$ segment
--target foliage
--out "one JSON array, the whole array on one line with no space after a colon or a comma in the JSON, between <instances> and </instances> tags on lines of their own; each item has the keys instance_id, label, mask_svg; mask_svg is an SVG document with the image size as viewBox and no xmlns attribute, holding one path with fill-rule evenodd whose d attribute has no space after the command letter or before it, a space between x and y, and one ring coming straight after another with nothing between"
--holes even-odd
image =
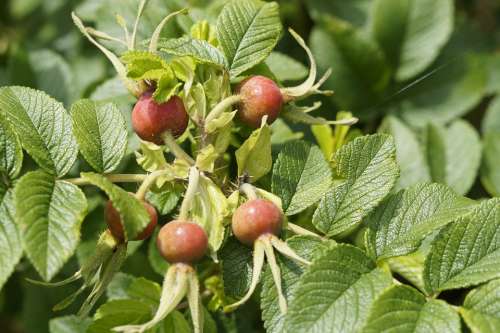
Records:
<instances>
[{"instance_id":1,"label":"foliage","mask_svg":"<svg viewBox=\"0 0 500 333\"><path fill-rule=\"evenodd\" d=\"M500 53L500 4L479 0L312 0L272 1L250 0L71 0L10 0L0 3L0 320L3 332L58 333L69 332L108 333L118 326L142 324L152 319L170 289L188 297L147 332L389 332L500 332ZM156 246L157 231L146 241L133 241L149 222L143 199L155 206L161 226L178 217L200 224L208 236L208 253L181 284L167 282L172 265L163 260ZM161 146L140 140L131 126L131 111L138 96L149 88L157 104L179 95L191 120L184 135ZM236 208L255 195L270 200L283 210L283 229L280 236L251 249L238 242L231 232L231 218ZM253 74L273 79L283 92L284 104L279 120L251 129L239 121L237 84ZM125 236L122 258L101 242L106 226L103 210L108 198L119 213ZM255 261L267 259L257 291L248 303L229 313L227 307L245 295L261 272ZM83 302L88 315L72 305L57 313L72 301ZM80 290L72 282L84 279ZM199 296L201 308L191 306Z\"/></svg>"}]
</instances>

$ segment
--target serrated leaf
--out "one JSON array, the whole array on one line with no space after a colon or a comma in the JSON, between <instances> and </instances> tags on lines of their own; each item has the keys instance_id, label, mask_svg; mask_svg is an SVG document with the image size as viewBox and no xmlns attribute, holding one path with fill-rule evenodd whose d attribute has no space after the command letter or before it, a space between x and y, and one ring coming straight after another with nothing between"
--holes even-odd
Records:
<instances>
[{"instance_id":1,"label":"serrated leaf","mask_svg":"<svg viewBox=\"0 0 500 333\"><path fill-rule=\"evenodd\" d=\"M261 128L254 130L245 142L236 150L235 155L238 167L238 176L245 174L249 176L251 182L255 182L270 171L272 167L271 142L271 132L270 128L266 123Z\"/></svg>"},{"instance_id":2,"label":"serrated leaf","mask_svg":"<svg viewBox=\"0 0 500 333\"><path fill-rule=\"evenodd\" d=\"M352 332L359 331L368 316L369 309L375 300L392 282L391 276L376 266L360 249L345 244L335 246L322 252L321 256L314 261L300 279L294 297L290 303L285 326L287 332L305 332L312 333L335 332Z\"/></svg>"},{"instance_id":3,"label":"serrated leaf","mask_svg":"<svg viewBox=\"0 0 500 333\"><path fill-rule=\"evenodd\" d=\"M397 274L401 276L423 292L425 291L423 278L423 274L425 255L422 251L418 251L408 255L390 258L386 259L390 269L393 274Z\"/></svg>"},{"instance_id":4,"label":"serrated leaf","mask_svg":"<svg viewBox=\"0 0 500 333\"><path fill-rule=\"evenodd\" d=\"M184 187L179 185L170 183L166 183L159 191L148 191L146 195L146 200L155 207L160 215L166 215L170 213L177 205L181 196L184 191Z\"/></svg>"},{"instance_id":5,"label":"serrated leaf","mask_svg":"<svg viewBox=\"0 0 500 333\"><path fill-rule=\"evenodd\" d=\"M331 182L331 170L320 149L304 141L291 141L284 144L274 164L272 178L272 192L281 197L284 211L287 215L292 215L300 212L318 201L326 191L330 188Z\"/></svg>"},{"instance_id":6,"label":"serrated leaf","mask_svg":"<svg viewBox=\"0 0 500 333\"><path fill-rule=\"evenodd\" d=\"M11 179L15 178L19 174L23 160L23 154L20 141L18 137L7 120L1 113L0 115L0 175L4 174Z\"/></svg>"},{"instance_id":7,"label":"serrated leaf","mask_svg":"<svg viewBox=\"0 0 500 333\"><path fill-rule=\"evenodd\" d=\"M425 261L424 278L426 290L431 294L445 290L454 289L475 285L496 278L500 277L500 272L498 268L500 264L500 198L495 198L481 202L475 207L471 214L460 218L455 222L450 224L439 233L432 243L430 252Z\"/></svg>"},{"instance_id":8,"label":"serrated leaf","mask_svg":"<svg viewBox=\"0 0 500 333\"><path fill-rule=\"evenodd\" d=\"M433 62L450 36L453 29L454 7L452 0L437 1L431 0L376 0L373 5L371 26L372 34L383 49L385 54L395 71L396 80L404 81L420 73Z\"/></svg>"},{"instance_id":9,"label":"serrated leaf","mask_svg":"<svg viewBox=\"0 0 500 333\"><path fill-rule=\"evenodd\" d=\"M47 281L53 277L74 252L80 237L80 227L87 210L87 201L82 191L76 186L70 183L56 179L51 175L41 171L34 171L24 175L16 185L14 195L16 214L22 236L24 249L28 257L42 278Z\"/></svg>"},{"instance_id":10,"label":"serrated leaf","mask_svg":"<svg viewBox=\"0 0 500 333\"><path fill-rule=\"evenodd\" d=\"M227 61L222 52L206 41L192 38L186 36L175 39L161 40L158 45L159 50L168 54L179 56L189 56L195 59L199 62L224 67L228 67Z\"/></svg>"},{"instance_id":11,"label":"serrated leaf","mask_svg":"<svg viewBox=\"0 0 500 333\"><path fill-rule=\"evenodd\" d=\"M301 80L306 78L308 74L308 69L304 65L293 58L283 53L274 51L268 57L265 62L269 67L272 72L276 77L280 81L294 81Z\"/></svg>"},{"instance_id":12,"label":"serrated leaf","mask_svg":"<svg viewBox=\"0 0 500 333\"><path fill-rule=\"evenodd\" d=\"M337 165L336 174L343 180L335 186L323 196L314 214L312 222L317 229L328 235L335 235L350 229L360 223L362 219L370 213L385 197L393 187L399 174L399 170L395 158L395 149L393 137L383 134L377 134L358 138L341 147L334 156Z\"/></svg>"},{"instance_id":13,"label":"serrated leaf","mask_svg":"<svg viewBox=\"0 0 500 333\"><path fill-rule=\"evenodd\" d=\"M233 0L224 7L217 20L217 38L229 64L230 72L231 77L235 77L263 61L271 52L276 45L282 29L279 13L279 7L277 3L273 2L266 3L261 1L253 0Z\"/></svg>"},{"instance_id":14,"label":"serrated leaf","mask_svg":"<svg viewBox=\"0 0 500 333\"><path fill-rule=\"evenodd\" d=\"M387 133L393 136L396 148L396 157L400 170L400 176L396 185L396 189L402 189L420 182L431 180L423 148L420 143L417 136L410 128L397 118L393 116L387 116L379 129L379 132Z\"/></svg>"},{"instance_id":15,"label":"serrated leaf","mask_svg":"<svg viewBox=\"0 0 500 333\"><path fill-rule=\"evenodd\" d=\"M150 52L142 51L137 51L129 51L122 55L121 59L127 66L127 76L135 80L152 79L159 79L163 70L170 70L169 66L165 60L156 54Z\"/></svg>"},{"instance_id":16,"label":"serrated leaf","mask_svg":"<svg viewBox=\"0 0 500 333\"><path fill-rule=\"evenodd\" d=\"M366 224L368 228L365 238L367 242L366 246L369 252L376 258L380 259L404 255L416 250L425 236L464 215L470 212L475 204L473 200L460 196L446 186L441 184L421 183L408 188L390 196L367 217Z\"/></svg>"},{"instance_id":17,"label":"serrated leaf","mask_svg":"<svg viewBox=\"0 0 500 333\"><path fill-rule=\"evenodd\" d=\"M50 320L49 325L49 333L86 333L87 329L90 325L92 321L90 318L82 318L75 316L66 316L62 317L58 317Z\"/></svg>"},{"instance_id":18,"label":"serrated leaf","mask_svg":"<svg viewBox=\"0 0 500 333\"><path fill-rule=\"evenodd\" d=\"M462 307L458 310L473 333L494 333L500 331L500 280L494 280L469 292L465 299Z\"/></svg>"},{"instance_id":19,"label":"serrated leaf","mask_svg":"<svg viewBox=\"0 0 500 333\"><path fill-rule=\"evenodd\" d=\"M224 290L226 295L233 298L241 298L249 288L252 275L252 250L242 244L234 238L230 238L225 244L220 253L220 257L222 265L222 273L224 284Z\"/></svg>"},{"instance_id":20,"label":"serrated leaf","mask_svg":"<svg viewBox=\"0 0 500 333\"><path fill-rule=\"evenodd\" d=\"M426 152L431 176L434 181L443 183L448 185L458 193L463 194L467 193L474 182L480 164L481 154L481 145L479 136L474 128L466 122L462 120L457 120L447 128L434 124L430 123L427 128Z\"/></svg>"},{"instance_id":21,"label":"serrated leaf","mask_svg":"<svg viewBox=\"0 0 500 333\"><path fill-rule=\"evenodd\" d=\"M273 333L284 332L284 325L287 317L282 315L279 305L277 291L270 270L266 268L262 280L261 302L262 316L267 333ZM294 296L294 292L298 284L298 282L306 267L295 262L280 255L277 255L277 261L280 268L282 280L282 289L288 304ZM311 262L321 251L333 245L335 241L323 241L317 237L305 236L295 236L287 239L287 244L301 257Z\"/></svg>"},{"instance_id":22,"label":"serrated leaf","mask_svg":"<svg viewBox=\"0 0 500 333\"><path fill-rule=\"evenodd\" d=\"M116 300L108 302L98 308L94 317L94 321L87 330L87 333L111 333L113 327L132 324L139 324L144 322L151 318L153 309L148 303L137 300L127 299L125 300Z\"/></svg>"},{"instance_id":23,"label":"serrated leaf","mask_svg":"<svg viewBox=\"0 0 500 333\"><path fill-rule=\"evenodd\" d=\"M94 169L100 173L109 173L115 170L118 166L125 154L127 146L127 131L124 118L121 113L115 105L111 103L104 104L85 99L77 102L71 107L71 115L73 119L73 128L81 153L87 161Z\"/></svg>"},{"instance_id":24,"label":"serrated leaf","mask_svg":"<svg viewBox=\"0 0 500 333\"><path fill-rule=\"evenodd\" d=\"M403 285L398 285L392 287L386 291L374 302L366 325L361 332L366 333L393 332L405 333L420 332L446 332L448 333L461 332L460 318L453 308L444 301L432 299L426 300L425 296L416 290L409 286Z\"/></svg>"},{"instance_id":25,"label":"serrated leaf","mask_svg":"<svg viewBox=\"0 0 500 333\"><path fill-rule=\"evenodd\" d=\"M21 258L23 253L23 248L19 230L15 220L15 210L13 196L11 190L3 189L1 184L0 187L0 291L4 284L12 273L15 267Z\"/></svg>"},{"instance_id":26,"label":"serrated leaf","mask_svg":"<svg viewBox=\"0 0 500 333\"><path fill-rule=\"evenodd\" d=\"M102 175L91 173L81 173L81 178L98 187L105 192L113 204L113 207L119 212L123 226L125 240L133 240L137 235L141 233L150 222L149 215L141 202L132 195L121 188L115 185Z\"/></svg>"},{"instance_id":27,"label":"serrated leaf","mask_svg":"<svg viewBox=\"0 0 500 333\"><path fill-rule=\"evenodd\" d=\"M16 86L12 87L5 87L0 89L0 108L6 115L11 124L15 124L15 129L20 139L23 147L43 169L49 172L53 172L60 176L65 175L73 165L77 157L78 149L72 130L71 120L62 104L54 100L43 92L28 88Z\"/></svg>"}]
</instances>

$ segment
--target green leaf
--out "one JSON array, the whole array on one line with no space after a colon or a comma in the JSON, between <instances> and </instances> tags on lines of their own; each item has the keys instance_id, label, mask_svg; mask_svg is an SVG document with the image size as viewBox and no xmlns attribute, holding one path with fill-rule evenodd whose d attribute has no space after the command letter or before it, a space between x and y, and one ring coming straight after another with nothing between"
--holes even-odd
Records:
<instances>
[{"instance_id":1,"label":"green leaf","mask_svg":"<svg viewBox=\"0 0 500 333\"><path fill-rule=\"evenodd\" d=\"M4 174L12 179L16 177L19 173L22 165L23 159L23 154L21 145L20 141L18 137L7 120L4 116L0 114L0 174L6 173Z\"/></svg>"},{"instance_id":2,"label":"green leaf","mask_svg":"<svg viewBox=\"0 0 500 333\"><path fill-rule=\"evenodd\" d=\"M78 144L81 152L87 161L94 169L100 173L110 173L116 169L124 156L127 148L127 131L124 119L121 113L115 105L111 103L103 104L86 99L76 102L71 109L71 115L73 119L73 127Z\"/></svg>"},{"instance_id":3,"label":"green leaf","mask_svg":"<svg viewBox=\"0 0 500 333\"><path fill-rule=\"evenodd\" d=\"M423 148L419 142L417 136L410 128L397 118L393 116L387 116L379 129L379 132L391 134L393 136L396 148L396 157L400 170L400 176L395 189L401 189L415 184L419 182L431 180Z\"/></svg>"},{"instance_id":4,"label":"green leaf","mask_svg":"<svg viewBox=\"0 0 500 333\"><path fill-rule=\"evenodd\" d=\"M500 277L500 272L498 268L500 264L500 233L500 198L496 198L480 202L470 215L462 217L442 230L434 240L431 246L430 252L425 261L424 278L426 290L432 294L443 290L454 289L476 285Z\"/></svg>"},{"instance_id":5,"label":"green leaf","mask_svg":"<svg viewBox=\"0 0 500 333\"><path fill-rule=\"evenodd\" d=\"M167 215L176 207L178 202L184 191L184 187L176 184L170 183L166 183L158 192L154 191L148 191L146 195L146 200L155 207L160 215Z\"/></svg>"},{"instance_id":6,"label":"green leaf","mask_svg":"<svg viewBox=\"0 0 500 333\"><path fill-rule=\"evenodd\" d=\"M480 173L481 175L481 181L484 186L489 193L493 196L500 196L500 169L498 166L500 162L500 132L495 133L486 133L483 140L483 159Z\"/></svg>"},{"instance_id":7,"label":"green leaf","mask_svg":"<svg viewBox=\"0 0 500 333\"><path fill-rule=\"evenodd\" d=\"M209 248L213 256L215 256L224 239L224 221L227 211L227 200L221 189L209 178L201 173L199 178L198 191L192 202L191 208L188 213L190 220L202 226L207 234L208 238Z\"/></svg>"},{"instance_id":8,"label":"green leaf","mask_svg":"<svg viewBox=\"0 0 500 333\"><path fill-rule=\"evenodd\" d=\"M387 262L392 273L397 274L401 276L412 284L420 290L424 292L425 290L424 286L423 275L425 255L424 251L419 250L409 255L388 258ZM426 245L422 245L423 248Z\"/></svg>"},{"instance_id":9,"label":"green leaf","mask_svg":"<svg viewBox=\"0 0 500 333\"><path fill-rule=\"evenodd\" d=\"M59 176L65 175L74 163L77 157L78 149L72 130L71 119L62 105L41 91L23 87L5 87L0 89L0 108L6 115L11 124L16 124L14 129L17 133L24 148L42 168L49 172L54 172Z\"/></svg>"},{"instance_id":10,"label":"green leaf","mask_svg":"<svg viewBox=\"0 0 500 333\"><path fill-rule=\"evenodd\" d=\"M148 303L137 300L128 299L124 300L117 300L111 301L99 307L95 314L94 321L87 330L87 333L113 333L112 328L123 325L135 324L139 324L144 322L151 318L153 309Z\"/></svg>"},{"instance_id":11,"label":"green leaf","mask_svg":"<svg viewBox=\"0 0 500 333\"><path fill-rule=\"evenodd\" d=\"M157 273L162 276L164 276L167 270L170 265L160 254L158 250L156 240L159 232L159 228L156 228L155 231L149 241L148 248L148 259L152 269Z\"/></svg>"},{"instance_id":12,"label":"green leaf","mask_svg":"<svg viewBox=\"0 0 500 333\"><path fill-rule=\"evenodd\" d=\"M468 123L462 120L457 120L447 128L430 123L427 128L426 144L426 148L427 159L431 175L434 181L443 183L448 185L458 193L463 194L467 193L473 184L479 168L481 157L481 145L479 136L474 128Z\"/></svg>"},{"instance_id":13,"label":"green leaf","mask_svg":"<svg viewBox=\"0 0 500 333\"><path fill-rule=\"evenodd\" d=\"M154 53L149 52L145 51L138 51L135 50L127 52L121 56L121 60L126 64L127 68L127 76L135 80L152 79L158 80L164 70L171 70L169 66L165 60L161 57Z\"/></svg>"},{"instance_id":14,"label":"green leaf","mask_svg":"<svg viewBox=\"0 0 500 333\"><path fill-rule=\"evenodd\" d=\"M500 96L498 96L492 100L488 107L481 124L482 133L486 134L496 132L500 132Z\"/></svg>"},{"instance_id":15,"label":"green leaf","mask_svg":"<svg viewBox=\"0 0 500 333\"><path fill-rule=\"evenodd\" d=\"M224 284L224 290L226 295L233 298L241 298L249 288L252 276L252 250L242 244L234 238L230 238L225 244L220 253L220 257L222 265L222 273Z\"/></svg>"},{"instance_id":16,"label":"green leaf","mask_svg":"<svg viewBox=\"0 0 500 333\"><path fill-rule=\"evenodd\" d=\"M125 240L131 240L135 239L137 235L141 233L150 222L149 215L141 202L132 195L121 188L115 185L102 175L91 173L81 173L81 178L98 187L105 192L113 204L113 207L119 212L123 226Z\"/></svg>"},{"instance_id":17,"label":"green leaf","mask_svg":"<svg viewBox=\"0 0 500 333\"><path fill-rule=\"evenodd\" d=\"M359 137L343 146L337 152L334 159L337 163L336 174L343 180L335 186L323 196L313 217L312 221L316 228L329 236L338 234L350 229L355 226L377 206L392 189L397 179L399 172L395 159L395 149L393 137L385 134L377 134L368 136Z\"/></svg>"},{"instance_id":18,"label":"green leaf","mask_svg":"<svg viewBox=\"0 0 500 333\"><path fill-rule=\"evenodd\" d=\"M65 105L69 105L72 101L75 95L75 89L73 71L63 57L62 57L56 52L46 49L34 51L29 53L30 63L35 75L36 83L36 87L61 102Z\"/></svg>"},{"instance_id":19,"label":"green leaf","mask_svg":"<svg viewBox=\"0 0 500 333\"><path fill-rule=\"evenodd\" d=\"M201 63L205 63L227 68L228 66L227 61L222 52L206 41L192 38L186 36L175 39L161 40L158 45L159 50L168 54L179 56L188 56L192 57Z\"/></svg>"},{"instance_id":20,"label":"green leaf","mask_svg":"<svg viewBox=\"0 0 500 333\"><path fill-rule=\"evenodd\" d=\"M348 21L354 25L361 27L365 25L370 15L370 10L372 6L372 0L352 0L348 1L340 0L331 0L327 1L321 0L308 0L305 4L309 10L309 12L313 19L320 22L322 17L334 15L339 18Z\"/></svg>"},{"instance_id":21,"label":"green leaf","mask_svg":"<svg viewBox=\"0 0 500 333\"><path fill-rule=\"evenodd\" d=\"M319 148L304 141L291 141L284 144L277 158L273 168L272 181L272 192L282 198L283 210L287 215L293 215L298 213L317 202L330 187L331 183L331 172L330 167Z\"/></svg>"},{"instance_id":22,"label":"green leaf","mask_svg":"<svg viewBox=\"0 0 500 333\"><path fill-rule=\"evenodd\" d=\"M41 171L34 171L24 175L16 185L14 195L16 214L22 236L24 249L28 257L42 278L47 281L55 275L74 252L79 241L81 224L87 212L87 201L82 191L76 186L68 182L57 180L51 175Z\"/></svg>"},{"instance_id":23,"label":"green leaf","mask_svg":"<svg viewBox=\"0 0 500 333\"><path fill-rule=\"evenodd\" d=\"M411 287L403 285L398 285L392 287L386 291L374 302L366 325L362 331L364 333L395 332L405 333L420 332L445 332L450 333L457 332L461 332L460 318L453 308L444 301L432 299L426 300L425 296Z\"/></svg>"},{"instance_id":24,"label":"green leaf","mask_svg":"<svg viewBox=\"0 0 500 333\"><path fill-rule=\"evenodd\" d=\"M289 305L287 316L286 332L306 332L310 333L337 332L355 332L360 330L368 315L369 309L373 302L391 283L391 276L376 266L361 250L350 245L336 245L323 252L321 256L315 260L299 280L295 295Z\"/></svg>"},{"instance_id":25,"label":"green leaf","mask_svg":"<svg viewBox=\"0 0 500 333\"><path fill-rule=\"evenodd\" d=\"M363 31L357 29L346 22L330 18L319 28L313 28L310 39L311 49L321 71L325 71L330 68L334 69L334 73L325 83L324 88L334 90L335 94L332 98L341 109L352 110L355 115L362 116L362 111L368 108L372 108L389 82L389 68L380 47Z\"/></svg>"},{"instance_id":26,"label":"green leaf","mask_svg":"<svg viewBox=\"0 0 500 333\"><path fill-rule=\"evenodd\" d=\"M446 186L439 184L421 183L391 195L367 218L366 223L368 227L366 235L366 247L373 256L380 259L408 254L416 250L425 236L453 221L459 217L470 212L475 204L473 200L460 196Z\"/></svg>"},{"instance_id":27,"label":"green leaf","mask_svg":"<svg viewBox=\"0 0 500 333\"><path fill-rule=\"evenodd\" d=\"M402 118L413 127L422 127L431 122L435 124L443 124L463 115L479 103L484 94L487 82L487 76L486 67L482 58L468 53L456 57L457 50L448 50L429 71L437 70L433 74L412 87L403 94L399 106Z\"/></svg>"},{"instance_id":28,"label":"green leaf","mask_svg":"<svg viewBox=\"0 0 500 333\"><path fill-rule=\"evenodd\" d=\"M272 72L276 77L280 81L296 81L301 80L306 78L308 74L308 69L304 65L293 58L283 53L274 51L268 57L265 62L269 67Z\"/></svg>"},{"instance_id":29,"label":"green leaf","mask_svg":"<svg viewBox=\"0 0 500 333\"><path fill-rule=\"evenodd\" d=\"M453 31L454 6L452 0L437 1L431 0L376 0L373 5L372 14L372 34L384 51L388 60L395 70L395 80L404 81L411 78L425 69L433 62Z\"/></svg>"},{"instance_id":30,"label":"green leaf","mask_svg":"<svg viewBox=\"0 0 500 333\"><path fill-rule=\"evenodd\" d=\"M174 311L168 315L164 320L161 326L163 330L162 333L191 333L192 330L188 322L182 314L178 311Z\"/></svg>"},{"instance_id":31,"label":"green leaf","mask_svg":"<svg viewBox=\"0 0 500 333\"><path fill-rule=\"evenodd\" d=\"M266 268L262 280L261 305L262 313L262 317L267 332L283 332L286 319L282 314L279 307L277 291L270 270ZM293 297L300 278L306 268L292 260L288 259L281 255L277 255L277 261L279 265L281 273L283 292L288 304ZM335 241L323 241L316 237L306 236L295 236L287 239L287 244L301 257L311 262L321 251L333 245Z\"/></svg>"},{"instance_id":32,"label":"green leaf","mask_svg":"<svg viewBox=\"0 0 500 333\"><path fill-rule=\"evenodd\" d=\"M458 310L473 333L494 333L500 331L500 280L494 280L469 292L465 299L462 307Z\"/></svg>"},{"instance_id":33,"label":"green leaf","mask_svg":"<svg viewBox=\"0 0 500 333\"><path fill-rule=\"evenodd\" d=\"M23 253L23 248L19 230L15 220L15 210L12 191L1 188L0 184L0 265L0 291L4 284L12 273L15 267L21 258Z\"/></svg>"},{"instance_id":34,"label":"green leaf","mask_svg":"<svg viewBox=\"0 0 500 333\"><path fill-rule=\"evenodd\" d=\"M241 176L245 174L249 176L251 182L255 182L270 171L272 167L271 142L271 129L266 123L261 128L254 130L245 142L236 150L235 155L238 167L238 176Z\"/></svg>"},{"instance_id":35,"label":"green leaf","mask_svg":"<svg viewBox=\"0 0 500 333\"><path fill-rule=\"evenodd\" d=\"M90 325L92 321L90 318L82 318L75 316L67 316L63 317L58 317L50 320L49 325L49 333L86 333L87 329Z\"/></svg>"},{"instance_id":36,"label":"green leaf","mask_svg":"<svg viewBox=\"0 0 500 333\"><path fill-rule=\"evenodd\" d=\"M217 38L229 64L230 72L231 77L236 77L241 73L264 61L271 52L277 43L282 29L279 13L279 5L275 2L265 2L254 0L234 0L225 5L217 20Z\"/></svg>"}]
</instances>

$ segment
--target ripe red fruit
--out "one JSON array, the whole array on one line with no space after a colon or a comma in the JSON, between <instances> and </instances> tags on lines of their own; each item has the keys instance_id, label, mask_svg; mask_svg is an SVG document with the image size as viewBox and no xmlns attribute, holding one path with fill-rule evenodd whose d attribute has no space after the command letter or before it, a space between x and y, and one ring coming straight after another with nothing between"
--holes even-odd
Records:
<instances>
[{"instance_id":1,"label":"ripe red fruit","mask_svg":"<svg viewBox=\"0 0 500 333\"><path fill-rule=\"evenodd\" d=\"M238 114L241 121L249 126L256 128L260 127L262 119L266 114L268 116L267 123L270 124L276 120L281 110L283 103L283 98L280 89L274 81L264 76L253 76L246 79L240 83L237 89L238 92L241 97Z\"/></svg>"},{"instance_id":2,"label":"ripe red fruit","mask_svg":"<svg viewBox=\"0 0 500 333\"><path fill-rule=\"evenodd\" d=\"M119 213L113 206L111 201L108 201L105 208L105 219L109 229L112 235L119 241L123 242L125 238L123 227L121 223L121 219ZM155 208L147 202L144 201L142 202L148 213L150 217L150 223L146 227L134 240L143 240L151 236L157 224L158 217Z\"/></svg>"},{"instance_id":3,"label":"ripe red fruit","mask_svg":"<svg viewBox=\"0 0 500 333\"><path fill-rule=\"evenodd\" d=\"M132 125L137 135L143 140L152 142L160 145L164 143L161 135L168 130L174 137L178 137L183 134L187 127L189 118L181 98L177 96L171 97L167 102L160 104L156 103L152 97L151 92L145 92L139 99L135 105L132 112Z\"/></svg>"},{"instance_id":4,"label":"ripe red fruit","mask_svg":"<svg viewBox=\"0 0 500 333\"><path fill-rule=\"evenodd\" d=\"M208 245L208 238L203 228L197 224L187 221L179 220L175 220L166 224L160 229L157 240L157 247L161 255L170 263L192 263L202 258L206 253Z\"/></svg>"},{"instance_id":5,"label":"ripe red fruit","mask_svg":"<svg viewBox=\"0 0 500 333\"><path fill-rule=\"evenodd\" d=\"M232 217L232 230L237 239L244 244L248 245L252 245L259 236L267 234L279 235L284 218L281 209L272 202L264 199L255 199L246 202L237 208Z\"/></svg>"}]
</instances>

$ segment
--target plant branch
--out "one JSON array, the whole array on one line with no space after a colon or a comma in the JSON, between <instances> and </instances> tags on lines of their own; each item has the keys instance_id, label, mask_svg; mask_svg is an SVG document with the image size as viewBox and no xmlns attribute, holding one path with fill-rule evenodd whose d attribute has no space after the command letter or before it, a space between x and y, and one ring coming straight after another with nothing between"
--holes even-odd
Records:
<instances>
[{"instance_id":1,"label":"plant branch","mask_svg":"<svg viewBox=\"0 0 500 333\"><path fill-rule=\"evenodd\" d=\"M135 195L137 199L142 200L144 200L146 194L150 187L153 185L157 178L163 175L167 174L171 172L170 170L157 170L148 175L145 178L137 191Z\"/></svg>"},{"instance_id":2,"label":"plant branch","mask_svg":"<svg viewBox=\"0 0 500 333\"><path fill-rule=\"evenodd\" d=\"M112 175L107 175L106 178L110 181L114 183L129 183L127 182L134 183L138 183L142 182L146 179L148 175L144 174L110 174ZM66 181L78 186L90 185L92 184L85 179L81 178L70 178L68 179L64 179L64 181Z\"/></svg>"},{"instance_id":3,"label":"plant branch","mask_svg":"<svg viewBox=\"0 0 500 333\"><path fill-rule=\"evenodd\" d=\"M257 194L253 185L252 185L248 183L244 183L240 186L240 190L246 195L249 200L253 200L258 198Z\"/></svg>"},{"instance_id":4,"label":"plant branch","mask_svg":"<svg viewBox=\"0 0 500 333\"><path fill-rule=\"evenodd\" d=\"M199 183L199 172L196 167L191 167L189 175L189 181L188 185L183 201L181 205L179 217L180 220L186 220L188 216L189 209L192 201L197 192Z\"/></svg>"},{"instance_id":5,"label":"plant branch","mask_svg":"<svg viewBox=\"0 0 500 333\"><path fill-rule=\"evenodd\" d=\"M241 96L239 95L233 95L224 99L215 106L207 116L206 119L205 123L209 123L211 121L218 118L226 109L235 104L241 101Z\"/></svg>"},{"instance_id":6,"label":"plant branch","mask_svg":"<svg viewBox=\"0 0 500 333\"><path fill-rule=\"evenodd\" d=\"M162 134L162 138L167 146L175 157L179 159L183 160L192 166L196 164L192 157L187 154L177 143L175 139L170 132L166 131L166 132Z\"/></svg>"}]
</instances>

